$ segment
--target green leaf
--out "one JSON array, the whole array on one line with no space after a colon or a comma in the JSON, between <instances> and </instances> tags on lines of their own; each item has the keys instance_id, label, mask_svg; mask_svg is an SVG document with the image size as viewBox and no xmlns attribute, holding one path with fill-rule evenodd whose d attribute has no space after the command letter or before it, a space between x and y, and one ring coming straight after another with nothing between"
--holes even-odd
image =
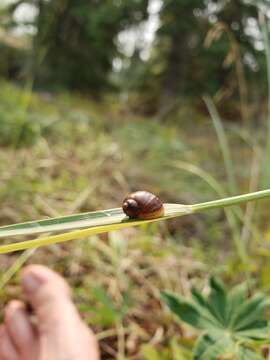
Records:
<instances>
[{"instance_id":1,"label":"green leaf","mask_svg":"<svg viewBox=\"0 0 270 360\"><path fill-rule=\"evenodd\" d=\"M247 348L245 348L241 346L238 351L237 355L237 359L240 360L263 360L263 357L257 354L253 351Z\"/></svg>"},{"instance_id":2,"label":"green leaf","mask_svg":"<svg viewBox=\"0 0 270 360\"><path fill-rule=\"evenodd\" d=\"M203 335L199 338L193 351L193 360L217 360L220 356L225 358L234 356L235 359L257 360L262 358L248 346L261 345L270 342L270 325L265 316L266 310L270 308L270 302L267 296L263 294L258 294L246 301L247 291L246 283L236 287L227 294L224 285L214 277L210 281L211 290L208 298L203 297L195 288L191 290L193 301L188 301L171 293L163 292L162 297L172 311L182 320L194 327L205 330ZM223 322L221 326L221 318Z\"/></svg>"},{"instance_id":3,"label":"green leaf","mask_svg":"<svg viewBox=\"0 0 270 360\"><path fill-rule=\"evenodd\" d=\"M244 283L237 286L236 286L228 293L227 298L227 310L226 323L230 326L231 326L237 313L244 303L246 299L247 295L247 284Z\"/></svg>"},{"instance_id":4,"label":"green leaf","mask_svg":"<svg viewBox=\"0 0 270 360\"><path fill-rule=\"evenodd\" d=\"M118 312L115 308L113 303L110 297L108 296L103 288L97 288L97 287L91 289L91 293L94 299L101 305L101 309L97 308L94 313L99 318L99 322L104 325L112 325L118 320L119 316Z\"/></svg>"},{"instance_id":5,"label":"green leaf","mask_svg":"<svg viewBox=\"0 0 270 360\"><path fill-rule=\"evenodd\" d=\"M93 235L100 234L133 226L137 226L179 216L190 214L192 211L191 206L186 206L178 204L164 204L165 211L165 215L159 218L147 220L131 219L124 214L121 208L91 212L87 213L55 218L51 219L24 223L0 227L0 238L5 238L26 235L35 235L47 232L65 232L61 234L52 235L31 240L17 242L0 246L0 254L42 246L73 240Z\"/></svg>"},{"instance_id":6,"label":"green leaf","mask_svg":"<svg viewBox=\"0 0 270 360\"><path fill-rule=\"evenodd\" d=\"M218 356L228 354L233 354L234 348L234 344L231 338L227 335L221 336L212 332L210 332L200 337L194 349L193 356L193 360L217 360Z\"/></svg>"},{"instance_id":7,"label":"green leaf","mask_svg":"<svg viewBox=\"0 0 270 360\"><path fill-rule=\"evenodd\" d=\"M190 325L195 327L199 329L204 329L215 328L220 325L217 323L213 323L211 319L204 315L197 306L190 301L182 299L174 294L169 292L163 291L161 294L163 300L174 314L175 314L182 320Z\"/></svg>"},{"instance_id":8,"label":"green leaf","mask_svg":"<svg viewBox=\"0 0 270 360\"><path fill-rule=\"evenodd\" d=\"M270 326L269 326L267 321L263 321L262 323L261 321L261 327L256 328L252 329L242 330L244 331L238 331L235 335L238 339L257 340L265 340L269 341L270 339Z\"/></svg>"},{"instance_id":9,"label":"green leaf","mask_svg":"<svg viewBox=\"0 0 270 360\"><path fill-rule=\"evenodd\" d=\"M233 348L233 344L231 340L227 337L220 337L218 340L209 347L206 350L202 355L200 359L201 360L217 360L218 356L222 355L227 356L227 355L231 356L231 349Z\"/></svg>"},{"instance_id":10,"label":"green leaf","mask_svg":"<svg viewBox=\"0 0 270 360\"><path fill-rule=\"evenodd\" d=\"M193 350L193 360L200 360L201 355L205 352L207 348L211 346L215 341L208 333L204 333L206 334L201 335L197 341Z\"/></svg>"},{"instance_id":11,"label":"green leaf","mask_svg":"<svg viewBox=\"0 0 270 360\"><path fill-rule=\"evenodd\" d=\"M25 235L31 235L40 234L46 232L50 232L67 231L77 229L90 228L94 228L98 226L106 226L122 223L131 224L145 221L146 220L130 219L123 213L122 208L116 208L114 209L110 209L78 214L59 217L37 221L27 222L0 227L0 238L7 237ZM189 206L174 204L165 204L165 218L172 216L178 216L190 213ZM147 220L148 221L157 221L157 219Z\"/></svg>"},{"instance_id":12,"label":"green leaf","mask_svg":"<svg viewBox=\"0 0 270 360\"><path fill-rule=\"evenodd\" d=\"M200 306L207 308L208 306L207 302L203 296L201 294L196 288L192 288L191 291L192 297L195 303L196 303Z\"/></svg>"},{"instance_id":13,"label":"green leaf","mask_svg":"<svg viewBox=\"0 0 270 360\"><path fill-rule=\"evenodd\" d=\"M199 311L204 317L208 318L211 322L211 323L216 324L216 325L218 328L223 327L223 325L221 321L216 316L211 309L207 300L194 288L191 289L192 297L194 303Z\"/></svg>"},{"instance_id":14,"label":"green leaf","mask_svg":"<svg viewBox=\"0 0 270 360\"><path fill-rule=\"evenodd\" d=\"M270 302L268 298L263 294L257 294L252 298L245 302L236 314L232 322L232 326L235 331L243 330L254 327L257 322L264 319L266 310L270 308Z\"/></svg>"},{"instance_id":15,"label":"green leaf","mask_svg":"<svg viewBox=\"0 0 270 360\"><path fill-rule=\"evenodd\" d=\"M211 290L208 300L209 309L213 314L220 322L221 324L226 325L226 311L227 301L226 290L223 284L215 278L211 276L210 280L210 284Z\"/></svg>"}]
</instances>

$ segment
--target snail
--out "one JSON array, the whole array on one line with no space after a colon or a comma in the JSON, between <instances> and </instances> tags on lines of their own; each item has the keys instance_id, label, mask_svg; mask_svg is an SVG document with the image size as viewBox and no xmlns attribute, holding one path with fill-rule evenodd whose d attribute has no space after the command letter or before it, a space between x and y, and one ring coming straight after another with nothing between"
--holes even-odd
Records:
<instances>
[{"instance_id":1,"label":"snail","mask_svg":"<svg viewBox=\"0 0 270 360\"><path fill-rule=\"evenodd\" d=\"M154 219L160 217L164 215L164 207L162 201L155 195L149 192L145 191L139 191L129 194L123 201L122 208L125 214L131 218L143 219L145 220L150 219Z\"/></svg>"}]
</instances>

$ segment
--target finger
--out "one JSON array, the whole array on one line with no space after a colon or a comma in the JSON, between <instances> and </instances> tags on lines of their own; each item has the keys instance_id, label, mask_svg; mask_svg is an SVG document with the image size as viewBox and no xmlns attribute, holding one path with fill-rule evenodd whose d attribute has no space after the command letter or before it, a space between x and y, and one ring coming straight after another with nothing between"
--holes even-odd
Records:
<instances>
[{"instance_id":1,"label":"finger","mask_svg":"<svg viewBox=\"0 0 270 360\"><path fill-rule=\"evenodd\" d=\"M92 333L82 321L74 305L71 300L70 291L64 279L54 272L45 267L37 265L32 265L25 268L22 274L22 286L26 297L32 306L37 319L38 332L41 336L41 342L50 344L50 348L57 349L65 349L67 354L71 354L69 358L76 359L80 358L85 359L98 359L98 352L96 339Z\"/></svg>"},{"instance_id":2,"label":"finger","mask_svg":"<svg viewBox=\"0 0 270 360\"><path fill-rule=\"evenodd\" d=\"M19 354L28 359L37 359L37 339L35 331L31 323L29 315L26 310L24 304L19 301L15 300L10 302L7 306L5 310L5 323L7 331Z\"/></svg>"},{"instance_id":3,"label":"finger","mask_svg":"<svg viewBox=\"0 0 270 360\"><path fill-rule=\"evenodd\" d=\"M63 322L64 318L80 319L70 298L70 292L68 287L64 280L59 275L47 268L39 265L30 265L22 272L22 284L23 290L28 301L30 302L37 317L37 320L41 327L50 331L57 326L59 317L60 315ZM67 312L69 316L66 316Z\"/></svg>"},{"instance_id":4,"label":"finger","mask_svg":"<svg viewBox=\"0 0 270 360\"><path fill-rule=\"evenodd\" d=\"M13 343L9 336L5 326L3 324L0 328L0 360L19 360L19 356Z\"/></svg>"}]
</instances>

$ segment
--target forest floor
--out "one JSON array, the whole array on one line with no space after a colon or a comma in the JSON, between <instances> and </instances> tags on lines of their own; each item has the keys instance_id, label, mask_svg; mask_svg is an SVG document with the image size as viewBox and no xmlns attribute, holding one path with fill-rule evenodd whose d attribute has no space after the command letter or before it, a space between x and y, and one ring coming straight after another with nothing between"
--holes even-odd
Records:
<instances>
[{"instance_id":1,"label":"forest floor","mask_svg":"<svg viewBox=\"0 0 270 360\"><path fill-rule=\"evenodd\" d=\"M0 89L0 175L1 181L0 196L1 202L0 225L100 209L118 207L126 194L136 189L146 189L158 194L166 202L192 203L214 199L231 192L227 178L231 176L235 179L235 189L239 194L260 188L260 170L259 165L263 151L261 137L263 129L251 132L232 123L225 123L226 139L229 143L233 165L226 170L219 141L210 117L199 115L189 108L181 110L165 122L132 114L126 105L109 99L101 103L96 103L78 96L63 95L55 97L49 94L34 95L26 90L20 90L9 84L2 83ZM222 278L228 286L245 281L245 270L254 280L254 288L270 292L270 229L267 223L269 201L265 200L253 207L244 208L244 218L233 229L229 226L224 212L220 210L186 217L140 228L126 230L43 248L24 253L20 252L1 256L0 269L1 306L12 297L21 297L18 282L19 269L25 263L39 263L49 266L62 274L72 287L75 301L85 320L96 331L104 359L187 360L191 358L191 349L197 334L194 330L178 322L160 302L160 290L168 289L188 297L192 286L196 285L205 294L208 290L207 280L211 274ZM234 241L238 231L249 255L248 262L244 265L240 260ZM248 230L247 222L252 223L257 231L251 234Z\"/></svg>"}]
</instances>

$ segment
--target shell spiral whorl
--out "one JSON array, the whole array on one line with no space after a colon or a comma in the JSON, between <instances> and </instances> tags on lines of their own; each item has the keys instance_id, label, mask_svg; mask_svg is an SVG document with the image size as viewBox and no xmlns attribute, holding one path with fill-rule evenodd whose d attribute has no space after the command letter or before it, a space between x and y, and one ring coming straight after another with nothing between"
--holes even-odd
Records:
<instances>
[{"instance_id":1,"label":"shell spiral whorl","mask_svg":"<svg viewBox=\"0 0 270 360\"><path fill-rule=\"evenodd\" d=\"M138 191L128 195L123 201L122 207L125 214L131 218L146 219L152 219L160 217L164 215L164 207L162 201L155 195L149 192L145 191Z\"/></svg>"}]
</instances>

